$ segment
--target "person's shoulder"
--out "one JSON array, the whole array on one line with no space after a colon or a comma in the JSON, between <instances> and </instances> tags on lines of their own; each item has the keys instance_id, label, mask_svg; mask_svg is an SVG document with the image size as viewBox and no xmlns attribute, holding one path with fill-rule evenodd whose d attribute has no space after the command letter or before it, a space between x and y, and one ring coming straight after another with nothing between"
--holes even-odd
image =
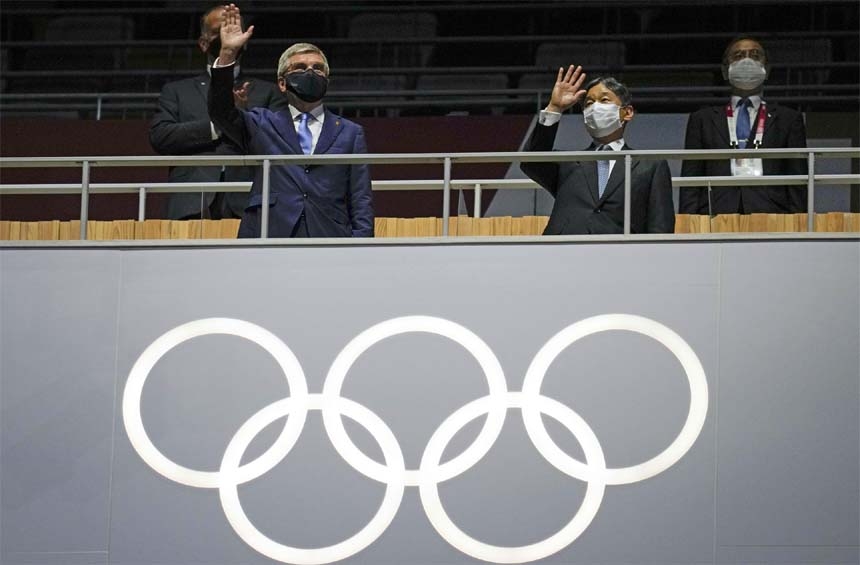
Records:
<instances>
[{"instance_id":1,"label":"person's shoulder","mask_svg":"<svg viewBox=\"0 0 860 565\"><path fill-rule=\"evenodd\" d=\"M346 129L354 130L358 131L363 130L363 127L359 124L353 121L343 117L333 112L326 108L325 111L325 120L332 120Z\"/></svg>"},{"instance_id":2,"label":"person's shoulder","mask_svg":"<svg viewBox=\"0 0 860 565\"><path fill-rule=\"evenodd\" d=\"M767 108L769 113L790 119L794 119L801 115L801 112L793 108L775 103L772 104L768 103Z\"/></svg>"},{"instance_id":3,"label":"person's shoulder","mask_svg":"<svg viewBox=\"0 0 860 565\"><path fill-rule=\"evenodd\" d=\"M202 74L200 75L192 76L166 82L161 89L166 90L179 90L194 87L199 83L205 84L209 79L208 75Z\"/></svg>"},{"instance_id":4,"label":"person's shoulder","mask_svg":"<svg viewBox=\"0 0 860 565\"><path fill-rule=\"evenodd\" d=\"M723 112L725 108L722 106L705 106L698 109L690 113L690 117L702 118L713 114Z\"/></svg>"}]
</instances>

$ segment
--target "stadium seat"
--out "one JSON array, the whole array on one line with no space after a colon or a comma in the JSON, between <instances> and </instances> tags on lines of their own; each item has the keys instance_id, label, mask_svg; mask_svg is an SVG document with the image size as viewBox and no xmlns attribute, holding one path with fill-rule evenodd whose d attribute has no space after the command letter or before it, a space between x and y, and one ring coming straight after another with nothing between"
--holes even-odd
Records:
<instances>
[{"instance_id":1,"label":"stadium seat","mask_svg":"<svg viewBox=\"0 0 860 565\"><path fill-rule=\"evenodd\" d=\"M768 52L769 62L773 64L786 63L819 63L823 65L832 61L832 43L830 39L824 38L817 39L775 39L766 41L765 46ZM770 83L793 84L825 84L829 77L829 71L825 69L809 69L790 70L784 69L773 69L768 79Z\"/></svg>"},{"instance_id":2,"label":"stadium seat","mask_svg":"<svg viewBox=\"0 0 860 565\"><path fill-rule=\"evenodd\" d=\"M430 97L421 97L420 91L441 91L456 90L477 91L506 89L508 84L508 78L506 74L500 73L491 73L489 74L445 74L419 75L416 84L416 90L420 92L415 99L426 99ZM449 101L453 104L449 107L449 111L462 112L463 108L469 107L474 111L477 107L470 104L459 105L455 102L470 98L468 94L453 94L449 96L432 96L433 100ZM489 106L492 114L501 114L505 109L501 106ZM488 94L484 97L500 98L504 95L496 95Z\"/></svg>"},{"instance_id":3,"label":"stadium seat","mask_svg":"<svg viewBox=\"0 0 860 565\"><path fill-rule=\"evenodd\" d=\"M567 66L571 64L586 66L604 66L610 69L624 67L626 54L624 43L607 41L606 42L572 43L543 43L538 46L536 51L535 62L537 66L556 69L561 66Z\"/></svg>"},{"instance_id":4,"label":"stadium seat","mask_svg":"<svg viewBox=\"0 0 860 565\"><path fill-rule=\"evenodd\" d=\"M436 37L437 20L434 14L419 12L417 13L379 13L361 14L353 17L350 22L347 37L353 39L426 38ZM403 67L426 66L429 62L435 46L427 44L393 45L381 44L344 45L336 49L338 67L373 67L378 66Z\"/></svg>"},{"instance_id":5,"label":"stadium seat","mask_svg":"<svg viewBox=\"0 0 860 565\"><path fill-rule=\"evenodd\" d=\"M341 96L340 93L354 91L371 93L385 91L389 92L407 89L408 81L407 75L342 75L334 74L330 79L326 103L337 108L339 101L352 103L373 102L378 106L384 106L386 102L394 102L407 100L402 96ZM386 108L385 117L397 117L399 113L399 108Z\"/></svg>"}]
</instances>

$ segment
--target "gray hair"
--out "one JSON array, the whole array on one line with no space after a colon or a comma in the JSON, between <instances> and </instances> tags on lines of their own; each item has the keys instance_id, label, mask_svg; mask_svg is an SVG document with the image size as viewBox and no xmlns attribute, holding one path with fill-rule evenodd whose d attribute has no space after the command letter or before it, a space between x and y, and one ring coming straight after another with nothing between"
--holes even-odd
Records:
<instances>
[{"instance_id":1,"label":"gray hair","mask_svg":"<svg viewBox=\"0 0 860 565\"><path fill-rule=\"evenodd\" d=\"M325 74L329 75L329 66L327 58L320 48L310 43L297 43L292 45L283 52L279 59L277 71L277 77L280 78L286 74L288 65L288 60L295 55L306 53L316 53L320 55L323 60Z\"/></svg>"},{"instance_id":2,"label":"gray hair","mask_svg":"<svg viewBox=\"0 0 860 565\"><path fill-rule=\"evenodd\" d=\"M630 106L632 103L632 95L627 87L622 83L613 77L609 76L607 77L598 77L589 81L583 88L586 92L596 85L602 83L609 90L615 94L620 100L623 106ZM583 100L584 105L585 100Z\"/></svg>"}]
</instances>

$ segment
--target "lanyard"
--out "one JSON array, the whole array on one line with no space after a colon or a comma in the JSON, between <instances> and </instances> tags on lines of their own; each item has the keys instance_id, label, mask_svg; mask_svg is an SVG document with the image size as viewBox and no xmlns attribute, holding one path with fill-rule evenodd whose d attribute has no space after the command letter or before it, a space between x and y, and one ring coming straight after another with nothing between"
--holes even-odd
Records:
<instances>
[{"instance_id":1,"label":"lanyard","mask_svg":"<svg viewBox=\"0 0 860 565\"><path fill-rule=\"evenodd\" d=\"M762 142L766 115L766 104L763 99L760 104L757 116L756 134L754 140L754 148L759 148ZM730 144L732 148L738 148L738 141L736 131L736 117L731 103L728 103L725 109L730 138ZM746 111L745 107L742 111Z\"/></svg>"}]
</instances>

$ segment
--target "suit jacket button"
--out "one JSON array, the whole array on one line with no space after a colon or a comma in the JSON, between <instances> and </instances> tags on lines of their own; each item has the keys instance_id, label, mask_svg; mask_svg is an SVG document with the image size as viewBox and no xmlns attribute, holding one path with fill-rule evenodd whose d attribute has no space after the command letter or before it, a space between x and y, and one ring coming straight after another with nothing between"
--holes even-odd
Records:
<instances>
[{"instance_id":1,"label":"suit jacket button","mask_svg":"<svg viewBox=\"0 0 860 565\"><path fill-rule=\"evenodd\" d=\"M595 213L601 213L601 209L599 208L597 209L595 209Z\"/></svg>"},{"instance_id":2,"label":"suit jacket button","mask_svg":"<svg viewBox=\"0 0 860 565\"><path fill-rule=\"evenodd\" d=\"M309 167L307 168L305 168L305 173L309 173L310 171Z\"/></svg>"},{"instance_id":3,"label":"suit jacket button","mask_svg":"<svg viewBox=\"0 0 860 565\"><path fill-rule=\"evenodd\" d=\"M306 198L308 198L308 194L307 193L303 193L303 197Z\"/></svg>"}]
</instances>

